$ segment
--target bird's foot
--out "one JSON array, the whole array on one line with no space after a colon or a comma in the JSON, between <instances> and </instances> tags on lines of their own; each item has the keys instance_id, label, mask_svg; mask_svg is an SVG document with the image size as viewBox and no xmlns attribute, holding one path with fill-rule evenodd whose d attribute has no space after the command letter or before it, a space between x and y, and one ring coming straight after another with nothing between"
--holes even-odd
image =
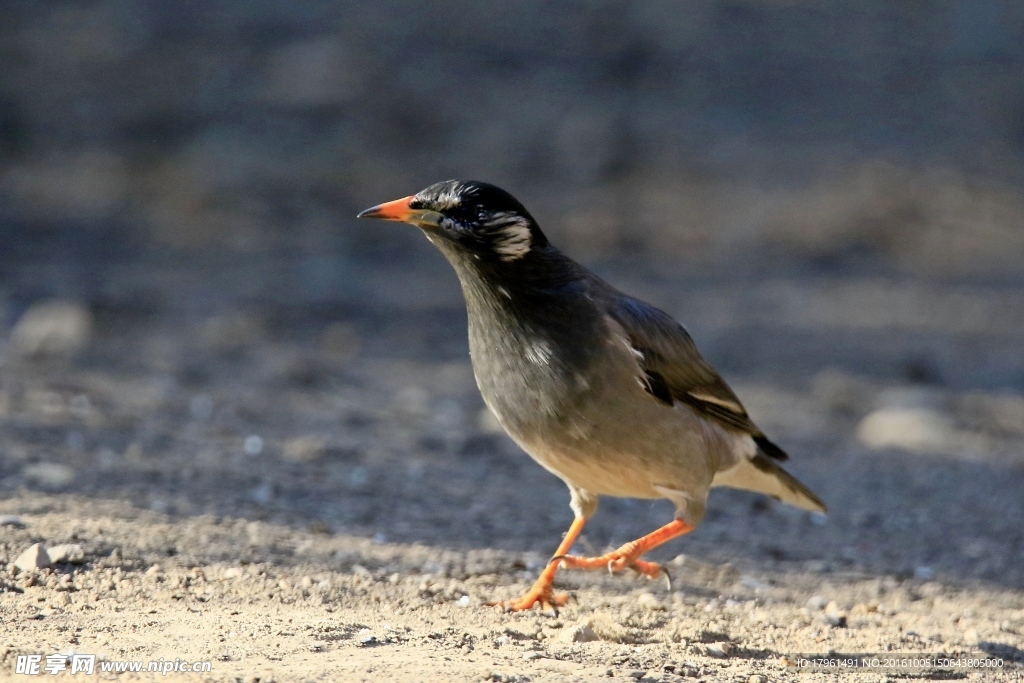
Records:
<instances>
[{"instance_id":1,"label":"bird's foot","mask_svg":"<svg viewBox=\"0 0 1024 683\"><path fill-rule=\"evenodd\" d=\"M616 550L597 557L584 557L569 555L560 556L553 558L552 562L558 562L561 568L572 569L599 570L605 569L613 574L628 568L642 575L652 579L662 577L666 580L667 585L671 590L671 578L667 570L657 563L645 561L638 559L643 551L633 543L629 543Z\"/></svg>"},{"instance_id":2,"label":"bird's foot","mask_svg":"<svg viewBox=\"0 0 1024 683\"><path fill-rule=\"evenodd\" d=\"M563 607L570 601L570 595L566 593L555 593L550 582L537 581L524 595L516 599L507 601L494 601L485 603L490 606L497 606L508 612L524 611L539 605L543 611L557 613L559 607Z\"/></svg>"}]
</instances>

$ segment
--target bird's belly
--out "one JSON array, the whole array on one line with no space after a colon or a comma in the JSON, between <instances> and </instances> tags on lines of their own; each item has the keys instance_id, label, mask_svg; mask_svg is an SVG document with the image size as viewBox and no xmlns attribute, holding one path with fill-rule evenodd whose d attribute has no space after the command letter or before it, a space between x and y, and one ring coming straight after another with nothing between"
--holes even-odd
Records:
<instances>
[{"instance_id":1,"label":"bird's belly","mask_svg":"<svg viewBox=\"0 0 1024 683\"><path fill-rule=\"evenodd\" d=\"M531 434L512 436L536 461L571 485L599 495L644 498L664 498L664 488L702 495L707 491L725 451L731 447L726 432L702 419L685 406L669 407L657 402L643 392L624 391L583 404L574 413Z\"/></svg>"}]
</instances>

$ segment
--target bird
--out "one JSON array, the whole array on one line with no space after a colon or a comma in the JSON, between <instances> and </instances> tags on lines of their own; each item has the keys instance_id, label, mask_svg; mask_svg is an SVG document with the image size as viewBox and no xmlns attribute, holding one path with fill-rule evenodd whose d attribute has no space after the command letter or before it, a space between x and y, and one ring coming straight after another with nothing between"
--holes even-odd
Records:
<instances>
[{"instance_id":1,"label":"bird","mask_svg":"<svg viewBox=\"0 0 1024 683\"><path fill-rule=\"evenodd\" d=\"M789 456L757 427L735 393L699 352L688 331L661 309L625 294L561 252L548 239L526 207L505 190L481 181L449 180L431 185L415 194L364 210L357 217L403 222L418 227L449 261L459 280L467 309L469 346L474 375L483 400L507 434L538 463L568 485L573 521L549 562L529 589L517 599L489 603L513 612L538 608L556 613L571 597L553 589L558 569L606 569L614 574L628 568L650 578L668 577L663 566L640 558L648 551L693 530L703 518L710 487L725 486L759 492L804 510L825 513L825 503L779 464ZM669 500L675 507L673 519L656 530L603 555L589 557L570 554L572 546L603 496Z\"/></svg>"}]
</instances>

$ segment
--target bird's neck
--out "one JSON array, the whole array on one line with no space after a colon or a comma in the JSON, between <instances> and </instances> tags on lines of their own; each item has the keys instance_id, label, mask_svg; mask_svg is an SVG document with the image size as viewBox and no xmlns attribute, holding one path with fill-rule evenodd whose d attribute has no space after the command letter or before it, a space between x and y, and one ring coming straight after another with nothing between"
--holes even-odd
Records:
<instances>
[{"instance_id":1,"label":"bird's neck","mask_svg":"<svg viewBox=\"0 0 1024 683\"><path fill-rule=\"evenodd\" d=\"M492 324L500 328L527 326L537 328L544 332L553 332L571 325L566 313L580 314L578 299L582 297L589 281L585 270L552 247L546 247L531 252L521 259L513 262L476 260L460 254L455 258L449 258L458 275L470 314L490 319Z\"/></svg>"},{"instance_id":2,"label":"bird's neck","mask_svg":"<svg viewBox=\"0 0 1024 683\"><path fill-rule=\"evenodd\" d=\"M605 323L599 310L589 298L596 279L583 268L549 246L544 253L532 253L527 257L536 260L519 264L515 270L492 270L492 265L469 259L451 260L460 280L466 302L470 331L470 343L474 364L483 361L503 368L523 381L532 382L540 376L561 375L564 379L589 365L594 349L578 340L598 337Z\"/></svg>"}]
</instances>

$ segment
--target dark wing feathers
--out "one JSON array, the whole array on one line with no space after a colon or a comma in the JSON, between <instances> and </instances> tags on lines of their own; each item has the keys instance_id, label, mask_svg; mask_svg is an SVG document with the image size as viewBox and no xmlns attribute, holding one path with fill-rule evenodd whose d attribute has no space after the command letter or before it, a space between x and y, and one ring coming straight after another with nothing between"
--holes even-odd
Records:
<instances>
[{"instance_id":1,"label":"dark wing feathers","mask_svg":"<svg viewBox=\"0 0 1024 683\"><path fill-rule=\"evenodd\" d=\"M679 402L688 405L702 413L734 428L751 434L758 446L766 455L779 460L787 459L785 452L768 440L751 419L734 393L711 366L701 356L692 339L683 327L664 312L641 301L620 294L611 302L610 315L624 330L645 376L640 379L645 389L656 399L669 405Z\"/></svg>"}]
</instances>

